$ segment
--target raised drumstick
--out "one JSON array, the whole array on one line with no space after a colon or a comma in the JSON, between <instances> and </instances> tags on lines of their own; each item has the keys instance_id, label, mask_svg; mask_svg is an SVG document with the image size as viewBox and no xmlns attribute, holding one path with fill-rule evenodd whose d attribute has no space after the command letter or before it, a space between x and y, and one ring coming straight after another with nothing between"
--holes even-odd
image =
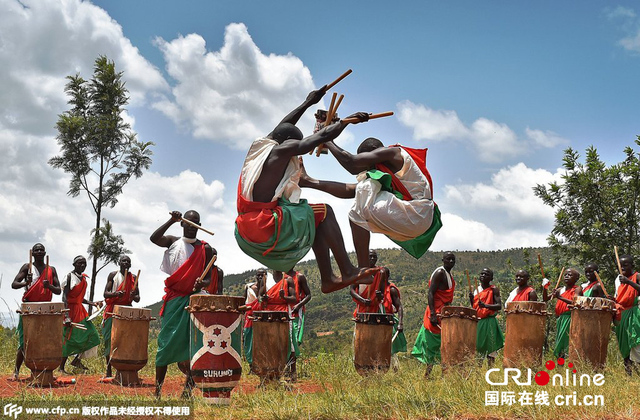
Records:
<instances>
[{"instance_id":1,"label":"raised drumstick","mask_svg":"<svg viewBox=\"0 0 640 420\"><path fill-rule=\"evenodd\" d=\"M196 281L196 283L200 282L205 276L208 272L216 260L217 259L217 255L214 255L206 267L202 274ZM196 291L196 288L194 287L193 291Z\"/></svg>"},{"instance_id":2,"label":"raised drumstick","mask_svg":"<svg viewBox=\"0 0 640 420\"><path fill-rule=\"evenodd\" d=\"M369 114L369 120L374 119L390 116L394 115L395 114L391 111L387 111L389 112L385 112L376 114ZM360 121L355 117L352 118L347 118L342 120L343 122L348 123L356 123Z\"/></svg>"},{"instance_id":3,"label":"raised drumstick","mask_svg":"<svg viewBox=\"0 0 640 420\"><path fill-rule=\"evenodd\" d=\"M214 233L210 231L191 221L184 218L181 218L180 220L190 225L211 235L214 235Z\"/></svg>"},{"instance_id":4,"label":"raised drumstick","mask_svg":"<svg viewBox=\"0 0 640 420\"><path fill-rule=\"evenodd\" d=\"M594 272L599 283L602 288L604 293L607 298L610 298L605 288L604 284L601 279L597 271L594 271Z\"/></svg>"},{"instance_id":5,"label":"raised drumstick","mask_svg":"<svg viewBox=\"0 0 640 420\"><path fill-rule=\"evenodd\" d=\"M477 277L474 277L475 289L475 291L478 291L478 281Z\"/></svg>"},{"instance_id":6,"label":"raised drumstick","mask_svg":"<svg viewBox=\"0 0 640 420\"><path fill-rule=\"evenodd\" d=\"M622 272L622 270L620 260L619 258L617 246L614 246L614 250L616 258L617 264L619 271L620 275L624 274Z\"/></svg>"},{"instance_id":7,"label":"raised drumstick","mask_svg":"<svg viewBox=\"0 0 640 420\"><path fill-rule=\"evenodd\" d=\"M141 271L142 270L138 270L136 278L134 282L134 287L133 285L132 293L134 292L138 284L139 279Z\"/></svg>"},{"instance_id":8,"label":"raised drumstick","mask_svg":"<svg viewBox=\"0 0 640 420\"><path fill-rule=\"evenodd\" d=\"M538 252L537 256L539 264L539 265L541 272L543 278L545 278L545 275L543 265L541 258L541 256Z\"/></svg>"},{"instance_id":9,"label":"raised drumstick","mask_svg":"<svg viewBox=\"0 0 640 420\"><path fill-rule=\"evenodd\" d=\"M558 280L554 289L555 291L559 286L560 282L563 276L565 270L565 266L564 268L563 266L559 278L558 276Z\"/></svg>"},{"instance_id":10,"label":"raised drumstick","mask_svg":"<svg viewBox=\"0 0 640 420\"><path fill-rule=\"evenodd\" d=\"M327 91L341 81L351 73L353 72L351 71L353 70L349 69L347 71L340 76L335 80L329 84L328 84L326 89Z\"/></svg>"},{"instance_id":11,"label":"raised drumstick","mask_svg":"<svg viewBox=\"0 0 640 420\"><path fill-rule=\"evenodd\" d=\"M29 249L29 257L28 270L28 274L32 274L32 251L33 250Z\"/></svg>"},{"instance_id":12,"label":"raised drumstick","mask_svg":"<svg viewBox=\"0 0 640 420\"><path fill-rule=\"evenodd\" d=\"M337 110L341 103L345 95L341 94L334 106L334 101L337 94L334 92L329 110L327 113L327 117L325 123L325 127L331 124L331 122L336 114ZM325 147L323 143L317 147L316 152L316 157L319 157Z\"/></svg>"}]
</instances>

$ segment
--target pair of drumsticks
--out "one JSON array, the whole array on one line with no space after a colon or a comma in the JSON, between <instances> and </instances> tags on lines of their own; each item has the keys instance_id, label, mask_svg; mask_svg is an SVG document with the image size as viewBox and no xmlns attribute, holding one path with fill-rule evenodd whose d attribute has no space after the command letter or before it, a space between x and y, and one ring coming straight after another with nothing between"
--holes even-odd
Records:
<instances>
[{"instance_id":1,"label":"pair of drumsticks","mask_svg":"<svg viewBox=\"0 0 640 420\"><path fill-rule=\"evenodd\" d=\"M597 271L594 271L595 275L606 297L609 298L609 296L601 279ZM545 278L544 267L541 259L541 255L538 253L537 255L540 269L543 278ZM566 267L562 267L561 271L554 289L555 291L559 286L562 278ZM620 267L620 263L618 257L617 251L617 247L615 247L615 251L618 262L618 266ZM619 268L621 273L621 268Z\"/></svg>"}]
</instances>

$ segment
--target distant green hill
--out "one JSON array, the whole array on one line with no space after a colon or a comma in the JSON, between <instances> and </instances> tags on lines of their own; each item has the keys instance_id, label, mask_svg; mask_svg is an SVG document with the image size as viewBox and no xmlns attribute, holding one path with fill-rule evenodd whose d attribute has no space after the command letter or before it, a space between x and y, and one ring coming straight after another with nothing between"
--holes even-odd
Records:
<instances>
[{"instance_id":1,"label":"distant green hill","mask_svg":"<svg viewBox=\"0 0 640 420\"><path fill-rule=\"evenodd\" d=\"M515 272L520 269L528 269L532 277L532 284L540 291L541 277L536 254L541 254L545 267L545 273L554 282L559 274L559 263L553 255L550 248L518 248L498 251L454 251L457 260L453 273L457 285L454 301L455 305L468 306L468 285L464 270L469 270L472 282L483 268L488 267L494 271L494 282L500 289L505 298L515 286ZM297 265L297 270L305 274L311 285L312 299L307 306L305 332L305 342L302 348L305 353L309 354L321 351L333 352L351 345L353 330L352 314L355 306L347 289L328 294L321 293L319 272L314 259ZM401 249L380 249L378 264L389 268L392 280L400 290L405 313L405 335L406 333L410 348L420 328L427 303L426 287L428 279L433 270L441 265L442 252L428 252L417 261ZM250 270L239 274L226 275L224 279L224 293L231 295L243 295L243 286L254 278L257 270ZM156 317L161 306L161 302L149 306ZM334 334L319 336L318 333L332 332ZM355 255L351 255L351 259L355 261Z\"/></svg>"}]
</instances>

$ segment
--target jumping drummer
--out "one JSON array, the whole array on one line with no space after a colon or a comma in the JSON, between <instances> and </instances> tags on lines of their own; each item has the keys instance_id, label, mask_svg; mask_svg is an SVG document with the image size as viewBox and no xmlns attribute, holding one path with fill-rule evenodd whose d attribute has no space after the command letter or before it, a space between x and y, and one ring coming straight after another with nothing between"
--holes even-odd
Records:
<instances>
[{"instance_id":1,"label":"jumping drummer","mask_svg":"<svg viewBox=\"0 0 640 420\"><path fill-rule=\"evenodd\" d=\"M59 295L61 291L56 270L53 266L49 266L45 262L46 249L41 243L36 243L32 248L31 253L35 261L23 264L12 283L12 289L26 288L22 300L24 302L50 302L53 294ZM16 358L13 380L18 380L20 368L24 360L24 342L22 320L20 315L17 330L19 342ZM32 282L35 277L36 281Z\"/></svg>"},{"instance_id":2,"label":"jumping drummer","mask_svg":"<svg viewBox=\"0 0 640 420\"><path fill-rule=\"evenodd\" d=\"M440 349L441 341L441 329L438 316L445 305L449 305L452 302L455 288L455 281L451 272L456 262L455 255L451 252L445 252L442 259L443 265L435 270L430 277L428 284L428 304L424 314L423 323L411 353L411 355L415 357L421 362L427 364L425 375L428 379L434 364L440 361L441 357Z\"/></svg>"},{"instance_id":3,"label":"jumping drummer","mask_svg":"<svg viewBox=\"0 0 640 420\"><path fill-rule=\"evenodd\" d=\"M180 211L172 211L170 219L158 228L150 237L151 242L166 249L160 269L170 276L165 281L165 294L163 298L163 305L160 311L162 329L158 336L158 349L156 357L156 397L160 397L162 386L167 372L168 364L177 363L179 368L186 376L185 386L182 396L189 397L195 384L191 376L190 368L189 341L189 312L184 309L189 303L190 295L210 285L210 276L204 276L203 280L197 281L213 256L213 250L207 243L196 238L198 229L184 220ZM178 237L164 234L175 222L180 222L183 232L183 237ZM200 214L194 210L189 210L184 215L184 219L196 225L200 225Z\"/></svg>"},{"instance_id":4,"label":"jumping drummer","mask_svg":"<svg viewBox=\"0 0 640 420\"><path fill-rule=\"evenodd\" d=\"M640 281L638 274L635 270L633 257L629 255L624 255L620 257L621 275L615 280L616 292L615 299L619 312L616 317L616 321L615 332L617 337L619 349L624 360L624 364L627 375L631 376L632 372L632 367L640 363L640 306L638 305L640 293Z\"/></svg>"},{"instance_id":5,"label":"jumping drummer","mask_svg":"<svg viewBox=\"0 0 640 420\"><path fill-rule=\"evenodd\" d=\"M63 331L63 357L60 366L60 371L66 374L65 366L68 356L76 355L70 365L83 370L89 369L81 363L81 358L94 357L88 353L100 344L100 336L92 322L88 320L88 313L83 304L100 307L102 302L93 302L85 299L88 275L84 274L87 264L86 259L82 256L76 256L73 261L74 270L64 278L61 285L63 301L69 310ZM70 323L81 324L75 327Z\"/></svg>"},{"instance_id":6,"label":"jumping drummer","mask_svg":"<svg viewBox=\"0 0 640 420\"><path fill-rule=\"evenodd\" d=\"M106 305L103 315L102 328L102 332L105 348L105 357L107 366L105 377L112 378L112 370L110 361L111 343L112 315L115 305L131 306L133 301L138 302L140 301L139 289L136 281L136 277L130 272L131 266L131 260L129 256L124 255L119 258L119 270L111 272L108 276L104 292L104 296Z\"/></svg>"},{"instance_id":7,"label":"jumping drummer","mask_svg":"<svg viewBox=\"0 0 640 420\"><path fill-rule=\"evenodd\" d=\"M565 271L564 276L565 286L552 291L551 295L548 294L547 287L543 288L543 301L546 302L553 298L557 299L555 311L557 317L556 340L556 345L554 351L554 357L565 357L567 353L569 344L569 336L571 317L570 305L573 305L575 297L582 294L582 290L580 286L576 284L580 276L579 272L574 269L570 268Z\"/></svg>"},{"instance_id":8,"label":"jumping drummer","mask_svg":"<svg viewBox=\"0 0 640 420\"><path fill-rule=\"evenodd\" d=\"M394 314L394 323L392 347L392 355L401 352L407 352L406 339L403 330L403 308L401 303L399 290L396 285L389 281L390 273L388 267L377 267L378 256L376 250L369 250L369 266L379 268L374 277L373 283L366 285L352 285L350 288L350 294L356 305L353 316L356 317L358 313L379 313ZM394 358L394 369L397 368L395 364L396 360Z\"/></svg>"},{"instance_id":9,"label":"jumping drummer","mask_svg":"<svg viewBox=\"0 0 640 420\"><path fill-rule=\"evenodd\" d=\"M520 270L516 273L515 280L517 287L512 290L505 302L505 308L508 302L529 301L537 301L537 294L535 290L529 284L530 274L525 270Z\"/></svg>"},{"instance_id":10,"label":"jumping drummer","mask_svg":"<svg viewBox=\"0 0 640 420\"><path fill-rule=\"evenodd\" d=\"M500 328L496 319L496 313L501 310L502 306L499 288L491 283L493 279L493 271L488 268L484 268L479 275L480 284L475 291L469 293L470 303L476 311L478 317L476 347L477 353L487 358L488 366L492 366L497 356L497 351L504 346L504 336Z\"/></svg>"}]
</instances>

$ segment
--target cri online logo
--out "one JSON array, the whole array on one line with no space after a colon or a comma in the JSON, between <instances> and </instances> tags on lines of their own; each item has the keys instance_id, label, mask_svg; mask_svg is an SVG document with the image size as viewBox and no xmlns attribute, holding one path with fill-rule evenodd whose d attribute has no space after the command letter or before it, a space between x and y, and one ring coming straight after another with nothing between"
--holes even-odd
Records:
<instances>
[{"instance_id":1,"label":"cri online logo","mask_svg":"<svg viewBox=\"0 0 640 420\"><path fill-rule=\"evenodd\" d=\"M558 367L566 365L564 374L558 373L551 375L547 371L541 370L534 375L532 369L527 369L524 375L522 370L517 368L507 368L503 369L503 374L502 381L494 381L495 377L494 373L500 372L500 368L489 369L484 376L488 384L501 386L507 385L510 379L517 385L532 385L532 376L538 386L546 386L551 382L552 386L589 386L592 384L599 386L604 385L604 374L596 374L592 376L587 374L577 375L577 370L572 362L568 362L563 358L558 358L556 363L551 359L544 364L548 371L552 371Z\"/></svg>"}]
</instances>

